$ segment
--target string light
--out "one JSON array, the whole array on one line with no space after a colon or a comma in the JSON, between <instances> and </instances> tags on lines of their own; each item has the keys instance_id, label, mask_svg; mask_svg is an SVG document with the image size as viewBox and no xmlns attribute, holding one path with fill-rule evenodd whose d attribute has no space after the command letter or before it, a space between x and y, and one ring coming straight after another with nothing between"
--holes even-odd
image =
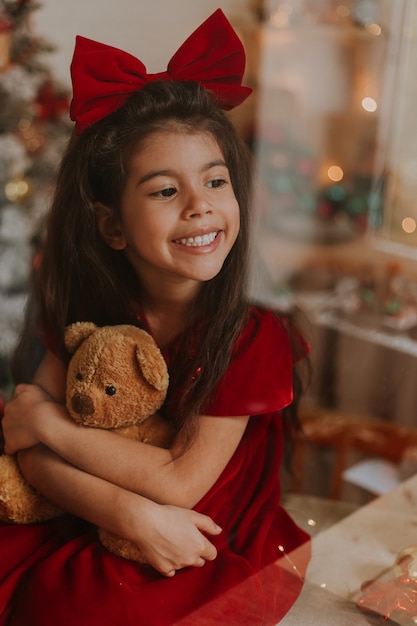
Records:
<instances>
[{"instance_id":1,"label":"string light","mask_svg":"<svg viewBox=\"0 0 417 626\"><path fill-rule=\"evenodd\" d=\"M9 201L14 202L22 202L26 200L30 195L31 191L31 187L27 179L26 180L23 176L19 176L7 182L4 188L5 195Z\"/></svg>"},{"instance_id":2,"label":"string light","mask_svg":"<svg viewBox=\"0 0 417 626\"><path fill-rule=\"evenodd\" d=\"M415 220L411 217L407 217L402 220L402 229L408 234L409 234L413 233L416 229L417 225Z\"/></svg>"},{"instance_id":3,"label":"string light","mask_svg":"<svg viewBox=\"0 0 417 626\"><path fill-rule=\"evenodd\" d=\"M361 103L364 110L368 111L369 112L374 112L378 109L377 103L375 99L371 97L366 97L364 98L363 98Z\"/></svg>"},{"instance_id":4,"label":"string light","mask_svg":"<svg viewBox=\"0 0 417 626\"><path fill-rule=\"evenodd\" d=\"M278 9L278 10L273 13L271 17L271 21L274 26L280 28L284 28L289 25L290 17L293 11L293 9L290 4L284 3Z\"/></svg>"},{"instance_id":5,"label":"string light","mask_svg":"<svg viewBox=\"0 0 417 626\"><path fill-rule=\"evenodd\" d=\"M289 563L290 564L292 569L298 576L302 582L304 582L304 578L301 574L296 565L291 559L285 551L285 549L283 545L278 545L277 547L278 551L282 553L284 557Z\"/></svg>"},{"instance_id":6,"label":"string light","mask_svg":"<svg viewBox=\"0 0 417 626\"><path fill-rule=\"evenodd\" d=\"M382 29L380 25L375 23L369 23L365 25L365 27L369 34L376 36L377 36L381 35L382 31Z\"/></svg>"},{"instance_id":7,"label":"string light","mask_svg":"<svg viewBox=\"0 0 417 626\"><path fill-rule=\"evenodd\" d=\"M344 18L349 17L350 13L350 12L349 8L345 5L339 5L336 10L337 14L341 17Z\"/></svg>"},{"instance_id":8,"label":"string light","mask_svg":"<svg viewBox=\"0 0 417 626\"><path fill-rule=\"evenodd\" d=\"M327 173L329 179L335 182L339 182L343 179L344 175L343 169L339 166L335 165L333 165L328 168Z\"/></svg>"}]
</instances>

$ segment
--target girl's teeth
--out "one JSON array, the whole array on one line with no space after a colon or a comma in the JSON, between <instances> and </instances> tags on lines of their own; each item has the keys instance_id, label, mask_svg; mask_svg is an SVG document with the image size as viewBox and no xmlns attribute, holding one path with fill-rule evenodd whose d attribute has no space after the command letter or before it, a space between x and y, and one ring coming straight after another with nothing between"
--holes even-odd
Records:
<instances>
[{"instance_id":1,"label":"girl's teeth","mask_svg":"<svg viewBox=\"0 0 417 626\"><path fill-rule=\"evenodd\" d=\"M212 233L209 233L205 235L199 236L180 239L175 241L175 242L183 245L195 247L208 245L213 242L217 235L217 231Z\"/></svg>"}]
</instances>

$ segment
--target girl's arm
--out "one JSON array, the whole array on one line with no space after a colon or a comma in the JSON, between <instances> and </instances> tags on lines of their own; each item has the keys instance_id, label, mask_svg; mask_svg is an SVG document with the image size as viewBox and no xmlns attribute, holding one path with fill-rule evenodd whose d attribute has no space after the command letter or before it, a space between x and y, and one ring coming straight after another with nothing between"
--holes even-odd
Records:
<instances>
[{"instance_id":1,"label":"girl's arm","mask_svg":"<svg viewBox=\"0 0 417 626\"><path fill-rule=\"evenodd\" d=\"M213 560L217 553L215 548L201 532L216 535L222 531L210 518L193 511L170 506L163 506L75 468L41 445L19 452L20 465L24 474L30 474L31 483L51 499L70 512L133 542L141 549L148 563L165 576L173 576L176 570L189 566L202 566L206 560Z\"/></svg>"},{"instance_id":2,"label":"girl's arm","mask_svg":"<svg viewBox=\"0 0 417 626\"><path fill-rule=\"evenodd\" d=\"M5 430L13 433L13 439L20 440L22 450L18 455L20 467L28 481L41 492L66 510L114 533L130 540L140 547L149 563L162 574L172 576L176 570L191 565L200 566L216 557L216 550L202 532L215 535L222 531L210 518L193 511L172 506L160 505L107 481L80 470L61 458L51 450L33 440L30 427L31 411L30 401L48 403L64 398L66 374L64 366L52 353L48 353L38 369L34 379L38 385L29 386L35 393L27 396L28 404L19 401L19 391L16 399L7 405L4 421ZM23 419L19 419L19 410L24 412Z\"/></svg>"},{"instance_id":3,"label":"girl's arm","mask_svg":"<svg viewBox=\"0 0 417 626\"><path fill-rule=\"evenodd\" d=\"M220 418L207 416L201 417L198 436L186 453L180 454L182 441L176 440L170 450L159 448L121 437L109 431L83 427L74 423L63 406L46 395L38 386L22 385L17 388L15 400L6 407L4 426L7 448L9 453L41 442L72 465L88 473L159 502L189 508L193 507L209 489L220 475L240 442L249 416ZM64 375L55 373L53 377L56 384L52 384L49 377L54 357L49 355L41 366L35 382L55 398L62 399Z\"/></svg>"}]
</instances>

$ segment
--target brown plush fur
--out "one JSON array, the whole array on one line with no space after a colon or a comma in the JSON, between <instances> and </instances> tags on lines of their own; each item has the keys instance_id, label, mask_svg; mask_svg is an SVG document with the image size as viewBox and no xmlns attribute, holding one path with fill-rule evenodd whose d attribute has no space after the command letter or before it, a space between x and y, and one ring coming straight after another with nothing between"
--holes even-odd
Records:
<instances>
[{"instance_id":1,"label":"brown plush fur","mask_svg":"<svg viewBox=\"0 0 417 626\"><path fill-rule=\"evenodd\" d=\"M169 382L166 364L159 349L150 335L141 329L128 325L98 327L89 322L79 322L67 327L65 338L67 349L72 355L67 371L66 402L67 408L74 421L85 426L115 430L120 434L155 446L168 447L173 437L173 427L156 412L164 401ZM63 514L64 511L50 502L29 485L21 474L14 456L1 455L0 460L0 521L22 524L44 521ZM102 542L108 550L125 558L143 562L143 557L139 549L130 542L100 528L99 535Z\"/></svg>"}]
</instances>

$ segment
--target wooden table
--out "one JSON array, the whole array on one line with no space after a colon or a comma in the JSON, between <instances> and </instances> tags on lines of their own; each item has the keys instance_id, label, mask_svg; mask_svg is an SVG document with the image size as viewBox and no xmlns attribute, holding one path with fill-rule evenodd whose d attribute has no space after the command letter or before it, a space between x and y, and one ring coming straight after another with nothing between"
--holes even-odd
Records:
<instances>
[{"instance_id":1,"label":"wooden table","mask_svg":"<svg viewBox=\"0 0 417 626\"><path fill-rule=\"evenodd\" d=\"M284 619L280 622L280 626L347 626L369 624L369 618L356 607L356 601L361 594L361 584L370 579L394 579L392 568L399 553L406 548L417 545L417 474L391 492L360 508L332 526L318 533L311 541L312 556L307 572L304 588L298 600ZM293 554L292 558L296 562L302 555ZM405 620L391 623L406 624Z\"/></svg>"}]
</instances>

